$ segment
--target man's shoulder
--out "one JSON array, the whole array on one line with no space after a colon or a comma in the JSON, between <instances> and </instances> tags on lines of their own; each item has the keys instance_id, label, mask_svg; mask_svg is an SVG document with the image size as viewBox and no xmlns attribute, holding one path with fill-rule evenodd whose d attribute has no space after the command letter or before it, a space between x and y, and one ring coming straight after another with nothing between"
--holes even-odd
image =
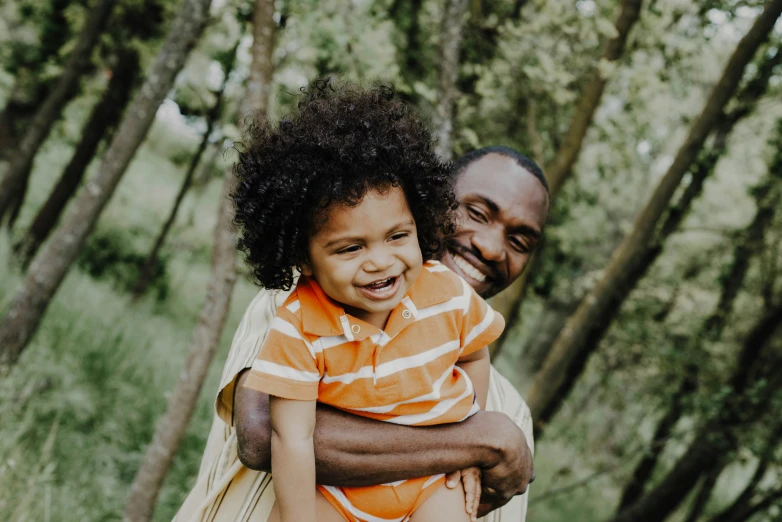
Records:
<instances>
[{"instance_id":1,"label":"man's shoulder","mask_svg":"<svg viewBox=\"0 0 782 522\"><path fill-rule=\"evenodd\" d=\"M216 409L221 418L231 425L233 392L235 381L239 373L243 370L250 367L257 357L263 342L272 325L277 310L284 305L293 290L271 290L261 289L248 305L234 335L229 353L224 365L216 402Z\"/></svg>"}]
</instances>

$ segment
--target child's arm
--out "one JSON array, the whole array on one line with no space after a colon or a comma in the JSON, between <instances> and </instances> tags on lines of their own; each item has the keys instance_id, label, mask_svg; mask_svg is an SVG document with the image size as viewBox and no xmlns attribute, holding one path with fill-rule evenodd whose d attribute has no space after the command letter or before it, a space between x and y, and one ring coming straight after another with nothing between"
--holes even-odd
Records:
<instances>
[{"instance_id":1,"label":"child's arm","mask_svg":"<svg viewBox=\"0 0 782 522\"><path fill-rule=\"evenodd\" d=\"M270 412L272 428L272 470L274 478L274 489L279 509L281 522L317 521L315 506L316 491L313 435L315 424L315 411L316 401L291 400L270 396Z\"/></svg>"},{"instance_id":2,"label":"child's arm","mask_svg":"<svg viewBox=\"0 0 782 522\"><path fill-rule=\"evenodd\" d=\"M490 369L490 358L488 346L459 358L456 365L466 372L470 379L476 392L478 403L481 409L485 411L488 392Z\"/></svg>"}]
</instances>

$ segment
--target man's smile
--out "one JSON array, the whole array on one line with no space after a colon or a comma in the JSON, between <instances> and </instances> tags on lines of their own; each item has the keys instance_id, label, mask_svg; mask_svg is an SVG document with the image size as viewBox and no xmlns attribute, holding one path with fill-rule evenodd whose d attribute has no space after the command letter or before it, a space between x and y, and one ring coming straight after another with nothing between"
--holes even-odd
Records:
<instances>
[{"instance_id":1,"label":"man's smile","mask_svg":"<svg viewBox=\"0 0 782 522\"><path fill-rule=\"evenodd\" d=\"M486 281L487 279L485 275L466 260L465 258L458 254L451 252L452 256L454 260L454 264L462 271L468 276L477 281L482 283Z\"/></svg>"}]
</instances>

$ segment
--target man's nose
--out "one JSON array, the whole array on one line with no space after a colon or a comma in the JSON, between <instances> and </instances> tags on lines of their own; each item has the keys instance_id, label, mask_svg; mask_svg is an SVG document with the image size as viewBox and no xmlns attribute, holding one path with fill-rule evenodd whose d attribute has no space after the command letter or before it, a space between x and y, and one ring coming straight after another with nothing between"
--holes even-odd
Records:
<instances>
[{"instance_id":1,"label":"man's nose","mask_svg":"<svg viewBox=\"0 0 782 522\"><path fill-rule=\"evenodd\" d=\"M488 228L489 227L473 235L472 240L473 245L478 251L484 260L494 262L500 262L504 260L506 256L505 242L503 232L496 227Z\"/></svg>"}]
</instances>

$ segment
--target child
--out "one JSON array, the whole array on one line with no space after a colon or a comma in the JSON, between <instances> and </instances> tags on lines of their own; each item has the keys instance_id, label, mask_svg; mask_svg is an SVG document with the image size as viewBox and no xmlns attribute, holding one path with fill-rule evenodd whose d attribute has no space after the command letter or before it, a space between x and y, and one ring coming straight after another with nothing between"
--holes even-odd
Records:
<instances>
[{"instance_id":1,"label":"child","mask_svg":"<svg viewBox=\"0 0 782 522\"><path fill-rule=\"evenodd\" d=\"M444 488L443 474L358 489L316 485L313 440L316 401L382 421L416 426L460 422L485 406L489 372L488 345L500 335L505 322L463 280L433 259L440 253L444 237L453 231L456 202L448 167L438 159L426 124L384 84L365 90L350 84L336 85L327 81L315 84L295 112L275 126L260 121L252 130L237 167L239 182L233 194L241 236L239 243L259 283L267 288L290 289L296 268L301 273L296 288L277 315L245 385L269 395L272 424L272 469L277 500L269 521L460 521L475 520L480 495L478 470L468 470L464 491Z\"/></svg>"}]
</instances>

